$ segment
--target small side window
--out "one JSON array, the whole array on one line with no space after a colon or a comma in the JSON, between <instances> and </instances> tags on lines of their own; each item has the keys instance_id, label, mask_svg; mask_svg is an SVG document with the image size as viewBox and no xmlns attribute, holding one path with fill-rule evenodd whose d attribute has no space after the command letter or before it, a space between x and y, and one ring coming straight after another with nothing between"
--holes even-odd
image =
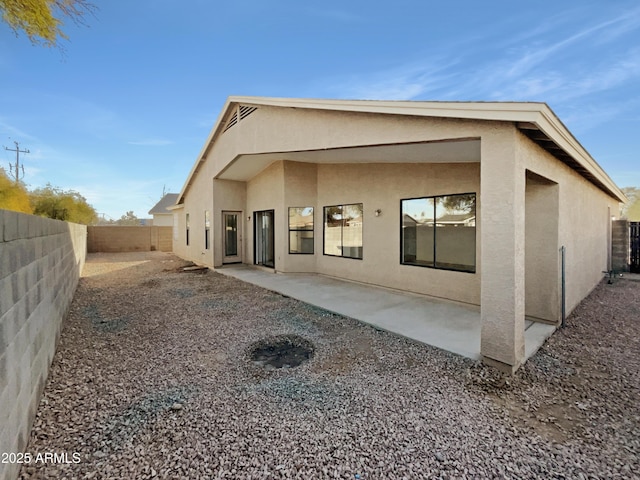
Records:
<instances>
[{"instance_id":1,"label":"small side window","mask_svg":"<svg viewBox=\"0 0 640 480\"><path fill-rule=\"evenodd\" d=\"M205 250L208 250L210 247L210 213L208 210L204 212L205 214L204 222L205 224L205 237L204 241L205 245Z\"/></svg>"},{"instance_id":2,"label":"small side window","mask_svg":"<svg viewBox=\"0 0 640 480\"><path fill-rule=\"evenodd\" d=\"M190 239L190 237L189 239L190 227L190 214L188 213L186 213L185 221L186 229L186 244L188 247Z\"/></svg>"}]
</instances>

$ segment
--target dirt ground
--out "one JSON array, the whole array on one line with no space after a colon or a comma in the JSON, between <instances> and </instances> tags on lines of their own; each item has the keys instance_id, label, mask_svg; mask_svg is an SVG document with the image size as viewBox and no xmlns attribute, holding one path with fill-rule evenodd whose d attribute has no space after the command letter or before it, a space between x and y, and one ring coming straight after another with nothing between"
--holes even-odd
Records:
<instances>
[{"instance_id":1,"label":"dirt ground","mask_svg":"<svg viewBox=\"0 0 640 480\"><path fill-rule=\"evenodd\" d=\"M394 335L210 271L183 272L185 262L170 254L90 254L64 328L26 450L34 456L47 452L66 453L71 461L24 464L20 478L450 478L638 478L640 467L640 283L621 279L610 285L603 281L567 320L567 327L555 333L514 377L506 377L476 362ZM313 344L313 356L296 368L268 369L249 358L258 341L281 335L296 335Z\"/></svg>"}]
</instances>

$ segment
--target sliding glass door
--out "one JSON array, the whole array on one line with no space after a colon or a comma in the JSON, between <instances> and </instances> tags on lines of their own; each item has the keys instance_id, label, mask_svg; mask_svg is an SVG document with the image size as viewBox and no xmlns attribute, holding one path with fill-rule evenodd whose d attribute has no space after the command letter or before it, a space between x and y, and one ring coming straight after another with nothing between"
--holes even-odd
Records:
<instances>
[{"instance_id":1,"label":"sliding glass door","mask_svg":"<svg viewBox=\"0 0 640 480\"><path fill-rule=\"evenodd\" d=\"M272 268L275 268L274 241L274 210L267 210L254 212L254 246L255 250L254 261L255 265L260 265Z\"/></svg>"}]
</instances>

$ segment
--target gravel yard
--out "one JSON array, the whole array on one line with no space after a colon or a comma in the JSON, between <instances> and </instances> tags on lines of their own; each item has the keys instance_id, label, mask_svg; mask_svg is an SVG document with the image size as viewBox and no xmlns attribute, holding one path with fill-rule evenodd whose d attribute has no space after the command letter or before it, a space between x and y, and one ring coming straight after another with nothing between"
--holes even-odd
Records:
<instances>
[{"instance_id":1,"label":"gravel yard","mask_svg":"<svg viewBox=\"0 0 640 480\"><path fill-rule=\"evenodd\" d=\"M185 262L170 254L154 253L90 254L64 328L27 449L33 456L47 452L66 453L70 463L35 463L23 466L20 478L305 478L383 479L412 478L542 478L639 478L640 465L640 283L626 280L600 284L569 318L567 328L556 333L514 377L503 377L476 362L390 334L212 271L182 272ZM282 335L301 337L314 346L311 357L295 368L274 368L250 357L256 342Z\"/></svg>"}]
</instances>

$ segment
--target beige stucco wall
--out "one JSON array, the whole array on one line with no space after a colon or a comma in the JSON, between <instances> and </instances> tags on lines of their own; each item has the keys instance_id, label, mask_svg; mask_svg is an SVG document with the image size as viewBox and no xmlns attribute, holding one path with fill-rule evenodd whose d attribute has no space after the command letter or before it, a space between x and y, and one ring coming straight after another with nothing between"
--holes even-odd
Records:
<instances>
[{"instance_id":1,"label":"beige stucco wall","mask_svg":"<svg viewBox=\"0 0 640 480\"><path fill-rule=\"evenodd\" d=\"M525 173L522 159L517 155L515 126L507 124L495 124L492 129L483 135L481 147L481 205L479 211L480 230L481 292L481 351L483 358L498 362L500 366L513 369L518 368L524 356L525 279L524 274L525 254Z\"/></svg>"},{"instance_id":2,"label":"beige stucco wall","mask_svg":"<svg viewBox=\"0 0 640 480\"><path fill-rule=\"evenodd\" d=\"M181 209L177 210L180 214L178 230L178 241L174 243L174 252L182 257L190 260L200 265L214 266L213 254L216 240L219 235L213 205L213 179L203 170L201 175L196 176L193 180L193 185ZM205 249L205 213L208 209L212 214L212 224L211 229L212 245L209 249ZM189 244L186 243L186 218L189 214Z\"/></svg>"},{"instance_id":3,"label":"beige stucco wall","mask_svg":"<svg viewBox=\"0 0 640 480\"><path fill-rule=\"evenodd\" d=\"M251 222L249 218L250 214L246 207L247 197L247 186L245 182L213 179L213 213L212 228L213 250L213 263L208 265L217 267L223 264L223 237L224 233L222 212L226 211L239 213L239 222L238 220L240 243L241 261L247 264L248 258L246 252L250 245L248 242L252 241L251 228Z\"/></svg>"},{"instance_id":4,"label":"beige stucco wall","mask_svg":"<svg viewBox=\"0 0 640 480\"><path fill-rule=\"evenodd\" d=\"M318 194L316 220L317 271L327 275L475 304L479 304L480 284L478 274L441 270L400 264L401 199L447 194L476 192L479 198L480 189L479 164L470 163L466 164L360 164L318 165ZM322 255L323 206L362 203L364 212L363 225L363 259L359 260ZM377 209L382 211L381 216L374 216ZM477 262L477 271L482 268Z\"/></svg>"},{"instance_id":5,"label":"beige stucco wall","mask_svg":"<svg viewBox=\"0 0 640 480\"><path fill-rule=\"evenodd\" d=\"M275 210L275 269L282 272L315 272L367 283L422 293L479 304L479 277L474 274L400 265L400 199L420 196L472 192L477 192L479 187L479 164L431 164L319 165L281 161L274 163L246 184L246 211L244 253L245 263L253 263L253 212L260 210ZM363 226L363 260L327 256L323 254L323 206L363 202L364 213ZM314 207L314 255L288 254L288 207ZM216 195L230 200L230 192L243 183L215 180ZM225 203L226 209L242 208L242 195L238 194L235 202ZM216 266L222 263L222 254L216 254ZM382 209L382 215L375 217L375 209ZM215 208L216 214L223 209Z\"/></svg>"},{"instance_id":6,"label":"beige stucco wall","mask_svg":"<svg viewBox=\"0 0 640 480\"><path fill-rule=\"evenodd\" d=\"M153 217L153 226L173 226L173 214L154 214Z\"/></svg>"},{"instance_id":7,"label":"beige stucco wall","mask_svg":"<svg viewBox=\"0 0 640 480\"><path fill-rule=\"evenodd\" d=\"M561 303L560 258L558 230L559 224L559 188L558 184L527 172L525 191L525 312L527 316L551 322L557 322L561 320Z\"/></svg>"},{"instance_id":8,"label":"beige stucco wall","mask_svg":"<svg viewBox=\"0 0 640 480\"><path fill-rule=\"evenodd\" d=\"M184 222L185 214L190 213L190 245L185 245L185 225L178 226L178 241L174 243L174 252L197 263L210 266L220 266L222 262L220 233L214 233L221 227L221 210L243 210L245 220L256 210L272 209L269 205L250 204L250 187L252 180L247 182L246 202L242 200L242 187L220 186L225 180L216 179L234 159L243 154L318 149L356 145L376 145L384 143L426 141L431 140L477 138L490 122L423 118L399 115L388 118L372 114L261 107L227 131L219 135L198 166L197 174L193 175L184 199L180 222ZM316 195L313 174L314 164L309 164L304 172L301 165L282 172L288 184L286 206L297 206L307 198ZM276 260L283 270L313 271L316 260L305 256L294 260L284 256L288 249L286 222L281 216L276 222L277 247ZM243 252L247 263L253 263L253 225L251 220L243 223ZM204 251L204 209L211 209L213 213L213 249ZM264 182L267 189L276 191L277 184L270 184L268 179L260 180L267 169L255 176L255 182ZM316 223L322 221L321 212L316 211ZM285 205L285 197L278 200L282 209ZM290 259L294 262L291 267L287 266ZM279 185L283 185L284 179L279 179ZM246 182L230 182L242 185Z\"/></svg>"},{"instance_id":9,"label":"beige stucco wall","mask_svg":"<svg viewBox=\"0 0 640 480\"><path fill-rule=\"evenodd\" d=\"M247 229L245 255L249 262L253 264L254 238L253 230L255 221L254 211L274 210L275 214L274 223L275 261L276 269L280 270L285 255L288 250L287 231L285 226L288 221L283 214L285 208L284 199L285 186L284 181L284 167L283 162L275 162L257 176L247 182L247 216L252 218L246 223Z\"/></svg>"},{"instance_id":10,"label":"beige stucco wall","mask_svg":"<svg viewBox=\"0 0 640 480\"><path fill-rule=\"evenodd\" d=\"M619 210L619 202L612 198L569 167L556 159L519 132L517 138L517 154L522 158L524 168L558 184L557 190L558 200L558 240L556 245L558 268L558 276L560 271L560 249L563 244L566 248L566 309L568 315L577 305L603 278L603 271L608 269L610 246L610 228L611 216L616 215Z\"/></svg>"},{"instance_id":11,"label":"beige stucco wall","mask_svg":"<svg viewBox=\"0 0 640 480\"><path fill-rule=\"evenodd\" d=\"M265 107L261 107L253 113L225 132L219 135L207 154L207 160L196 177L205 176L210 179L218 176L238 155L268 152L284 152L345 147L356 145L378 145L388 143L418 142L422 141L478 138L483 130L490 126L492 122L486 122L452 119L439 119L398 115L381 115L347 112L332 112L319 110ZM201 183L196 178L190 190L201 188Z\"/></svg>"},{"instance_id":12,"label":"beige stucco wall","mask_svg":"<svg viewBox=\"0 0 640 480\"><path fill-rule=\"evenodd\" d=\"M275 210L275 269L282 272L315 272L347 279L472 303L479 304L479 274L439 270L414 266L400 265L400 199L454 193L479 192L479 164L400 164L350 165L346 164L320 165L283 161L274 163L246 184L246 204L243 199L243 182L215 180L215 192L214 229L222 222L221 214L223 210L243 210L243 262L253 264L253 213L259 210ZM323 255L323 206L363 202L364 213L363 226L363 260L334 257ZM314 255L288 254L288 207L314 207ZM200 244L203 231L191 217L190 249L184 245L184 227L179 228L179 247L174 247L176 253L196 261L214 266L222 266L222 234L214 233L214 264L207 263ZM198 211L203 207L190 208L191 203L185 203L185 211ZM375 209L382 209L382 215L375 217ZM474 256L479 259L478 244ZM477 272L481 268L477 260Z\"/></svg>"},{"instance_id":13,"label":"beige stucco wall","mask_svg":"<svg viewBox=\"0 0 640 480\"><path fill-rule=\"evenodd\" d=\"M284 179L286 186L284 193L284 218L282 224L284 229L285 241L282 267L283 271L310 272L315 272L317 267L317 256L322 253L322 243L318 241L318 230L322 224L322 214L321 207L317 204L318 180L318 166L314 164L294 162L284 162ZM288 207L314 207L314 255L290 255L288 241Z\"/></svg>"}]
</instances>

